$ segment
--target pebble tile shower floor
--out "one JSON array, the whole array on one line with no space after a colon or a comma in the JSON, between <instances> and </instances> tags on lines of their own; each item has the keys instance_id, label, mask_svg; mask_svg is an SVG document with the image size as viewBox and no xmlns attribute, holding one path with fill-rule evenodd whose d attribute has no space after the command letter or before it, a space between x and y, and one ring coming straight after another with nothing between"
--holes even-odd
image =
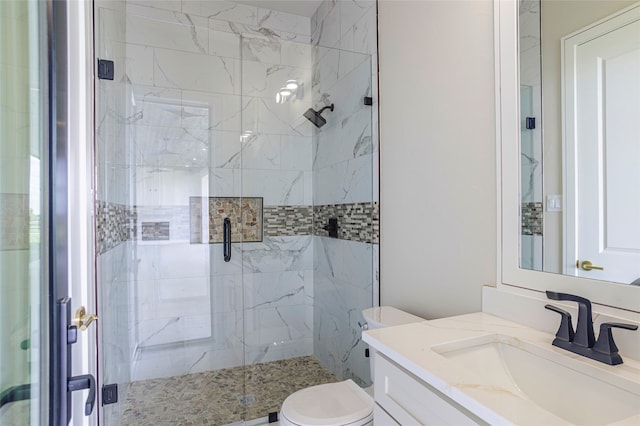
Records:
<instances>
[{"instance_id":1,"label":"pebble tile shower floor","mask_svg":"<svg viewBox=\"0 0 640 426\"><path fill-rule=\"evenodd\" d=\"M279 411L282 403L287 396L300 389L319 384L337 382L336 377L312 356L306 356L284 360L206 372L173 377L133 382L130 386L127 398L124 404L121 425L223 425L244 420L250 420L267 416L269 412ZM255 397L255 401L244 405L239 399L246 395Z\"/></svg>"}]
</instances>

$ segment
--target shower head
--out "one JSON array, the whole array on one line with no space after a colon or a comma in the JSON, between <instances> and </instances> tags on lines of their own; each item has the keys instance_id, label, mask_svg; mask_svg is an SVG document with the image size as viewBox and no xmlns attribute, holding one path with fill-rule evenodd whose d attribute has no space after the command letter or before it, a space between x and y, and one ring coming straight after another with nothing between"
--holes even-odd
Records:
<instances>
[{"instance_id":1,"label":"shower head","mask_svg":"<svg viewBox=\"0 0 640 426\"><path fill-rule=\"evenodd\" d=\"M330 109L330 111L334 111L334 104L329 105L331 106L326 106L318 111L313 110L315 109L310 108L303 114L305 118L312 122L315 126L319 128L326 124L326 119L321 116L322 112L327 109Z\"/></svg>"}]
</instances>

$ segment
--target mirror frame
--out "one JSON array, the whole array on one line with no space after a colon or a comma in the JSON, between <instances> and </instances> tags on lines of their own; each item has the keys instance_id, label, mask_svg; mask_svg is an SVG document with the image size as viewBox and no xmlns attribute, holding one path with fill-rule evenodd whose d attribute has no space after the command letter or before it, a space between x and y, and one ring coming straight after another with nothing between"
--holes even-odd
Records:
<instances>
[{"instance_id":1,"label":"mirror frame","mask_svg":"<svg viewBox=\"0 0 640 426\"><path fill-rule=\"evenodd\" d=\"M494 0L494 18L495 32L494 36L496 87L496 143L498 168L497 172L498 208L498 287L513 289L525 289L541 292L549 290L571 293L585 297L595 303L640 313L640 287L573 276L523 269L519 268L520 254L520 156L519 141L520 135L519 104L518 0Z\"/></svg>"}]
</instances>

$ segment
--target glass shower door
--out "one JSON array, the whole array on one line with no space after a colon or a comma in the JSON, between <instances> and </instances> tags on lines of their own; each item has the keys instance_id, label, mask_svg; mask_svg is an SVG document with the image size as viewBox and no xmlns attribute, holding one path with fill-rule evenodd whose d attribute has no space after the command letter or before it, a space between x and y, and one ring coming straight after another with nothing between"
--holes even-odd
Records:
<instances>
[{"instance_id":1,"label":"glass shower door","mask_svg":"<svg viewBox=\"0 0 640 426\"><path fill-rule=\"evenodd\" d=\"M364 100L371 95L371 59L368 55L279 39L258 33L243 33L241 41L242 120L241 148L242 200L262 200L261 240L244 239L242 243L246 382L248 420L264 417L279 410L284 399L293 392L309 386L351 378L363 386L370 383L368 363L360 337L361 311L373 304L373 164L378 161L372 145L371 107ZM331 233L330 226L334 220L338 229Z\"/></svg>"},{"instance_id":2,"label":"glass shower door","mask_svg":"<svg viewBox=\"0 0 640 426\"><path fill-rule=\"evenodd\" d=\"M98 252L97 263L101 334L101 384L118 386L118 401L103 407L105 424L177 424L189 421L225 424L243 420L244 375L242 281L242 254L237 243L242 207L240 203L240 152L227 153L240 144L240 84L235 72L239 56L239 36L216 37L216 50L208 51L209 30L207 18L162 9L169 4L160 2L135 4L113 1L96 1L96 59L114 61L114 79L99 79L97 85L97 229ZM226 218L232 219L230 229L224 228Z\"/></svg>"}]
</instances>

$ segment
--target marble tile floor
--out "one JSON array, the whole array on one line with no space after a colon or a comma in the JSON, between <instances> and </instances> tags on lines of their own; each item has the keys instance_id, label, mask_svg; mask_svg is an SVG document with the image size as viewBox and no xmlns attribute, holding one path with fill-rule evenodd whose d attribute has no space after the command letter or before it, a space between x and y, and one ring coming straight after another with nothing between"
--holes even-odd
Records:
<instances>
[{"instance_id":1,"label":"marble tile floor","mask_svg":"<svg viewBox=\"0 0 640 426\"><path fill-rule=\"evenodd\" d=\"M127 397L124 403L120 425L174 425L178 426L203 425L224 425L240 421L265 417L271 412L279 411L282 403L288 395L298 390L309 386L337 381L336 377L312 356L306 356L242 367L237 367L173 377L140 381L131 383ZM239 399L246 394L251 400L245 404Z\"/></svg>"}]
</instances>

